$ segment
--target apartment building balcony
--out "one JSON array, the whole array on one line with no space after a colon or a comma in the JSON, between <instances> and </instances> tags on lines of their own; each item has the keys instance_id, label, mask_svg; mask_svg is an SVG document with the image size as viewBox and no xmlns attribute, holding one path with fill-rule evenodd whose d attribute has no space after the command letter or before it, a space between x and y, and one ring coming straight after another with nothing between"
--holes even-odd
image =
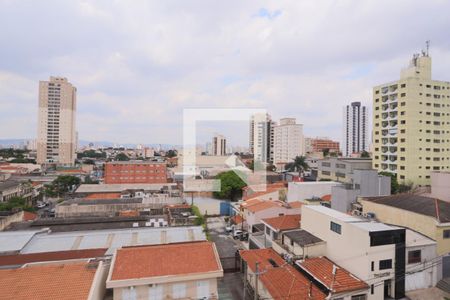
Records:
<instances>
[{"instance_id":1,"label":"apartment building balcony","mask_svg":"<svg viewBox=\"0 0 450 300\"><path fill-rule=\"evenodd\" d=\"M382 170L388 170L389 166L387 163L382 163L381 166Z\"/></svg>"},{"instance_id":2,"label":"apartment building balcony","mask_svg":"<svg viewBox=\"0 0 450 300\"><path fill-rule=\"evenodd\" d=\"M397 155L390 155L389 157L389 161L392 162L396 162L397 160Z\"/></svg>"},{"instance_id":3,"label":"apartment building balcony","mask_svg":"<svg viewBox=\"0 0 450 300\"><path fill-rule=\"evenodd\" d=\"M392 171L396 171L397 169L397 165L395 164L390 164L389 166L389 170Z\"/></svg>"}]
</instances>

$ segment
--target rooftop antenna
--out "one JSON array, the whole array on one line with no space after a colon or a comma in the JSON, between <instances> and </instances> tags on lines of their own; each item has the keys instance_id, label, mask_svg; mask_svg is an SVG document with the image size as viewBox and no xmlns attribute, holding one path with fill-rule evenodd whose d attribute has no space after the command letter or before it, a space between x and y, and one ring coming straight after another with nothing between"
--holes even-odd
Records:
<instances>
[{"instance_id":1,"label":"rooftop antenna","mask_svg":"<svg viewBox=\"0 0 450 300\"><path fill-rule=\"evenodd\" d=\"M427 40L426 43L426 56L429 56L429 52L430 40Z\"/></svg>"}]
</instances>

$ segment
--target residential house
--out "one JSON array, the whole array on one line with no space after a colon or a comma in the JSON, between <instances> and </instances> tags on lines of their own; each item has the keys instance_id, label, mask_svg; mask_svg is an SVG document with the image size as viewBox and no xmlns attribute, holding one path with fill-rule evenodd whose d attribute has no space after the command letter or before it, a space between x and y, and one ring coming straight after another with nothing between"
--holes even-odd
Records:
<instances>
[{"instance_id":1,"label":"residential house","mask_svg":"<svg viewBox=\"0 0 450 300\"><path fill-rule=\"evenodd\" d=\"M295 269L292 265L288 263L272 249L243 250L239 251L243 262L244 276L246 283L246 287L258 295L258 299L274 299L297 300L301 299L316 300L325 300L327 295L308 278Z\"/></svg>"},{"instance_id":2,"label":"residential house","mask_svg":"<svg viewBox=\"0 0 450 300\"><path fill-rule=\"evenodd\" d=\"M113 289L114 300L127 299L151 299L155 300L172 299L218 299L217 280L223 276L223 271L215 245L211 242L204 241L202 242L179 243L160 245L133 247L128 247L117 250L113 258L106 284L107 288Z\"/></svg>"},{"instance_id":3,"label":"residential house","mask_svg":"<svg viewBox=\"0 0 450 300\"><path fill-rule=\"evenodd\" d=\"M263 219L261 221L264 226L264 232L255 232L250 235L249 244L250 249L264 248L268 248L272 246L272 243L280 238L282 232L286 231L300 228L301 214L296 214L294 215L284 215Z\"/></svg>"}]
</instances>

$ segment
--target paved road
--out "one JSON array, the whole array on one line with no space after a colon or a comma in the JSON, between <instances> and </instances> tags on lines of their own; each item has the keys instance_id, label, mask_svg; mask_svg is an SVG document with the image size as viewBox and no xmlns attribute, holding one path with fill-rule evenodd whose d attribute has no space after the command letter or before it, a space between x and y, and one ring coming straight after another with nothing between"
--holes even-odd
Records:
<instances>
[{"instance_id":1,"label":"paved road","mask_svg":"<svg viewBox=\"0 0 450 300\"><path fill-rule=\"evenodd\" d=\"M224 269L230 268L234 268L235 264L235 260L234 259L236 250L241 249L240 241L234 240L225 230L226 224L223 217L211 217L207 219L207 224L211 239L216 245L219 255L221 258L221 262ZM223 278L218 281L219 300L239 300L243 299L243 288L242 273L238 272L233 273L225 273ZM250 297L246 298L250 300Z\"/></svg>"},{"instance_id":2,"label":"paved road","mask_svg":"<svg viewBox=\"0 0 450 300\"><path fill-rule=\"evenodd\" d=\"M215 242L220 258L229 257L234 257L236 250L241 248L240 242L232 238L230 234L226 233L225 228L226 224L223 217L209 217L207 220L207 225L212 241Z\"/></svg>"}]
</instances>

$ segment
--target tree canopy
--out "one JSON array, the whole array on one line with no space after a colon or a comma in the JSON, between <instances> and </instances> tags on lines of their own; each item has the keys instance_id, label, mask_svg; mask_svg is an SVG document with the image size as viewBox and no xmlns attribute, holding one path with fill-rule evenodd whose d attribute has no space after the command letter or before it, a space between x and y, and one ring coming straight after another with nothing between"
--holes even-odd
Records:
<instances>
[{"instance_id":1,"label":"tree canopy","mask_svg":"<svg viewBox=\"0 0 450 300\"><path fill-rule=\"evenodd\" d=\"M117 154L115 158L116 160L121 161L128 161L130 160L128 156L124 153L120 152L122 153Z\"/></svg>"},{"instance_id":2,"label":"tree canopy","mask_svg":"<svg viewBox=\"0 0 450 300\"><path fill-rule=\"evenodd\" d=\"M233 171L223 172L218 174L215 178L220 180L221 190L213 193L214 197L221 199L228 199L233 201L237 199L242 193L242 188L246 186L246 183Z\"/></svg>"},{"instance_id":3,"label":"tree canopy","mask_svg":"<svg viewBox=\"0 0 450 300\"><path fill-rule=\"evenodd\" d=\"M53 182L45 187L45 193L47 196L54 197L59 196L68 192L75 186L78 186L81 182L80 178L76 177L77 176L65 175L61 175L56 178Z\"/></svg>"},{"instance_id":4,"label":"tree canopy","mask_svg":"<svg viewBox=\"0 0 450 300\"><path fill-rule=\"evenodd\" d=\"M27 211L35 211L35 209L31 206L27 205L25 199L21 197L13 197L6 202L0 203L0 211L11 211L15 209L19 209Z\"/></svg>"},{"instance_id":5,"label":"tree canopy","mask_svg":"<svg viewBox=\"0 0 450 300\"><path fill-rule=\"evenodd\" d=\"M304 171L309 170L309 166L306 161L306 157L304 156L298 156L296 157L295 157L294 161L285 165L285 169L290 172L299 172L299 175L301 175Z\"/></svg>"}]
</instances>

